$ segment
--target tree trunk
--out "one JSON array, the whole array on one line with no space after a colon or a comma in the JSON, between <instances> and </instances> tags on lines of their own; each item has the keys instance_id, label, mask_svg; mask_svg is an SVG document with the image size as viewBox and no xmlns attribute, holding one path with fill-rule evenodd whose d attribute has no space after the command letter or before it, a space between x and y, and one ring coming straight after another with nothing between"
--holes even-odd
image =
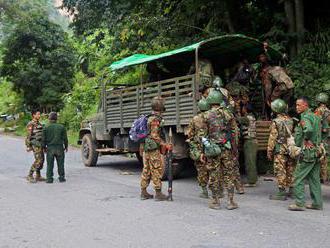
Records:
<instances>
[{"instance_id":1,"label":"tree trunk","mask_svg":"<svg viewBox=\"0 0 330 248\"><path fill-rule=\"evenodd\" d=\"M296 27L296 22L295 13L294 4L293 0L285 0L284 2L284 6L286 17L288 24L288 29L289 35L291 35L289 43L289 53L290 57L293 57L297 55L296 38L295 39Z\"/></svg>"},{"instance_id":2,"label":"tree trunk","mask_svg":"<svg viewBox=\"0 0 330 248\"><path fill-rule=\"evenodd\" d=\"M304 41L305 28L304 27L304 5L303 0L295 0L295 5L296 23L297 41L297 52L299 53L303 45Z\"/></svg>"},{"instance_id":3,"label":"tree trunk","mask_svg":"<svg viewBox=\"0 0 330 248\"><path fill-rule=\"evenodd\" d=\"M231 5L231 1L229 0L228 2L228 0L224 2L224 6L225 10L224 14L224 18L228 28L229 33L235 33L235 29L231 13L232 13L233 6Z\"/></svg>"}]
</instances>

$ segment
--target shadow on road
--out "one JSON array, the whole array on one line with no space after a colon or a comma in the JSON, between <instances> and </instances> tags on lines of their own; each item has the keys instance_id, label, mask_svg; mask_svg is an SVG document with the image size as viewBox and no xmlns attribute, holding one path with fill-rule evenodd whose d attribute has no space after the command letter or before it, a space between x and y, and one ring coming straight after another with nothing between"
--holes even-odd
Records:
<instances>
[{"instance_id":1,"label":"shadow on road","mask_svg":"<svg viewBox=\"0 0 330 248\"><path fill-rule=\"evenodd\" d=\"M102 168L109 168L109 169L121 171L122 173L135 174L140 174L142 170L142 166L137 160L125 157L126 156L115 156L111 157L107 156L109 157L102 157L99 161L97 165L97 167ZM196 171L193 165L187 163L184 167L183 171L182 171L177 179L181 179L195 177L196 175Z\"/></svg>"}]
</instances>

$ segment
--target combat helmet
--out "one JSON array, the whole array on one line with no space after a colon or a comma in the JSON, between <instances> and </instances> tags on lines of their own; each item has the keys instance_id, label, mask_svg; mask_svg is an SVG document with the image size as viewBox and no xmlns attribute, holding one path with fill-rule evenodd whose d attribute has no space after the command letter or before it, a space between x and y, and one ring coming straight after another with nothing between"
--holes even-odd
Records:
<instances>
[{"instance_id":1,"label":"combat helmet","mask_svg":"<svg viewBox=\"0 0 330 248\"><path fill-rule=\"evenodd\" d=\"M211 105L215 104L217 105L221 105L223 101L223 96L221 92L217 90L213 89L214 90L211 90L207 98L206 99L206 100L210 106Z\"/></svg>"},{"instance_id":2,"label":"combat helmet","mask_svg":"<svg viewBox=\"0 0 330 248\"><path fill-rule=\"evenodd\" d=\"M161 96L157 96L153 98L151 102L151 107L153 111L164 112L165 110L165 102L164 98L160 97Z\"/></svg>"},{"instance_id":3,"label":"combat helmet","mask_svg":"<svg viewBox=\"0 0 330 248\"><path fill-rule=\"evenodd\" d=\"M328 103L329 98L327 94L325 93L320 93L318 94L317 94L316 98L316 102L320 103L324 103L324 104Z\"/></svg>"},{"instance_id":4,"label":"combat helmet","mask_svg":"<svg viewBox=\"0 0 330 248\"><path fill-rule=\"evenodd\" d=\"M271 102L271 107L272 111L278 113L282 113L286 112L288 107L285 101L281 99L277 99Z\"/></svg>"},{"instance_id":5,"label":"combat helmet","mask_svg":"<svg viewBox=\"0 0 330 248\"><path fill-rule=\"evenodd\" d=\"M212 84L214 88L219 89L224 86L223 82L221 78L222 77L216 76L215 76Z\"/></svg>"},{"instance_id":6,"label":"combat helmet","mask_svg":"<svg viewBox=\"0 0 330 248\"><path fill-rule=\"evenodd\" d=\"M199 100L198 105L199 110L203 112L204 112L210 109L210 105L207 101L206 98L201 98L203 99Z\"/></svg>"}]
</instances>

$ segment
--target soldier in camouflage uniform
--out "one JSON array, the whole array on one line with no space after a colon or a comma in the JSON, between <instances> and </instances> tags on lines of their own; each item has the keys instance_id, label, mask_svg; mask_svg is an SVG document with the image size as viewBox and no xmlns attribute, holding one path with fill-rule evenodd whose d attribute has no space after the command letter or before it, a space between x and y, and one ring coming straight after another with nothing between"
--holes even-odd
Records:
<instances>
[{"instance_id":1,"label":"soldier in camouflage uniform","mask_svg":"<svg viewBox=\"0 0 330 248\"><path fill-rule=\"evenodd\" d=\"M328 95L324 93L321 93L316 96L316 102L318 103L318 107L315 110L315 114L319 116L321 118L322 126L322 141L327 153L320 161L321 167L321 179L324 184L328 184L328 162L330 137L329 134L329 130L328 126L330 121L330 111L327 106L328 100L329 100Z\"/></svg>"},{"instance_id":2,"label":"soldier in camouflage uniform","mask_svg":"<svg viewBox=\"0 0 330 248\"><path fill-rule=\"evenodd\" d=\"M46 180L41 176L41 171L43 167L44 159L44 155L42 147L42 141L43 137L42 135L43 127L41 123L39 122L40 118L40 111L36 110L32 111L32 121L30 121L27 125L27 132L28 134L25 140L26 147L28 152L33 151L34 157L34 161L30 169L27 179L29 182L34 183L38 181L42 181ZM36 173L36 177L33 176L34 172Z\"/></svg>"},{"instance_id":3,"label":"soldier in camouflage uniform","mask_svg":"<svg viewBox=\"0 0 330 248\"><path fill-rule=\"evenodd\" d=\"M146 191L149 185L151 180L153 181L155 192L156 190L155 200L160 201L167 200L167 196L162 193L162 184L161 180L164 170L164 162L163 155L167 150L173 149L171 145L164 143L164 138L162 133L163 121L162 114L165 110L164 99L160 97L156 97L152 99L151 105L153 112L148 118L148 127L149 133L144 142L141 146L141 151L143 155L143 170L141 176L141 200L150 199L154 197Z\"/></svg>"},{"instance_id":4,"label":"soldier in camouflage uniform","mask_svg":"<svg viewBox=\"0 0 330 248\"><path fill-rule=\"evenodd\" d=\"M286 112L288 108L286 103L282 99L277 99L271 103L271 109L278 115L272 122L270 129L270 134L268 142L267 155L269 160L274 160L274 171L277 178L278 186L278 192L275 194L270 196L270 200L286 200L288 194L290 197L293 193L293 174L295 167L295 163L293 159L289 157L288 146L287 141L293 131L293 122L292 118L287 115ZM289 189L287 194L286 189Z\"/></svg>"},{"instance_id":5,"label":"soldier in camouflage uniform","mask_svg":"<svg viewBox=\"0 0 330 248\"><path fill-rule=\"evenodd\" d=\"M213 86L212 85L213 80L214 76L214 71L213 66L210 60L202 58L201 57L198 61L198 71L200 78L200 84L209 87ZM190 68L188 73L191 74L196 73L196 69L195 62Z\"/></svg>"},{"instance_id":6,"label":"soldier in camouflage uniform","mask_svg":"<svg viewBox=\"0 0 330 248\"><path fill-rule=\"evenodd\" d=\"M197 170L197 177L199 185L202 190L200 194L200 198L208 198L208 193L207 186L209 178L209 175L205 164L200 161L200 157L203 152L203 150L201 138L206 136L207 132L207 126L205 118L205 111L209 111L210 107L205 98L202 98L198 103L198 107L201 112L192 119L189 125L187 134L188 138L187 141L190 147L190 156L195 162L195 166Z\"/></svg>"},{"instance_id":7,"label":"soldier in camouflage uniform","mask_svg":"<svg viewBox=\"0 0 330 248\"><path fill-rule=\"evenodd\" d=\"M209 187L212 193L212 198L209 203L209 207L213 209L220 209L220 202L219 198L220 192L220 167L223 171L223 183L228 195L228 200L227 209L230 210L238 208L238 204L234 202L234 169L235 165L231 150L231 140L235 135L237 128L233 115L220 104L222 101L222 94L218 91L212 90L207 98L208 103L211 105L211 109L206 112L207 130L208 134L207 139L218 146L222 150L213 157L206 157L206 143L204 143L204 153L201 157L203 162L207 162L207 168L209 172Z\"/></svg>"},{"instance_id":8,"label":"soldier in camouflage uniform","mask_svg":"<svg viewBox=\"0 0 330 248\"><path fill-rule=\"evenodd\" d=\"M294 192L295 204L289 205L289 210L296 211L301 211L305 209L305 207L309 209L321 210L323 206L321 190L320 175L320 157L324 156L325 154L321 144L322 139L321 136L321 119L310 110L308 101L305 97L301 97L296 102L296 107L297 113L301 115L300 122L295 130L295 145L301 148L301 150L297 166L294 175ZM313 204L305 204L305 181L308 181L312 203Z\"/></svg>"}]
</instances>

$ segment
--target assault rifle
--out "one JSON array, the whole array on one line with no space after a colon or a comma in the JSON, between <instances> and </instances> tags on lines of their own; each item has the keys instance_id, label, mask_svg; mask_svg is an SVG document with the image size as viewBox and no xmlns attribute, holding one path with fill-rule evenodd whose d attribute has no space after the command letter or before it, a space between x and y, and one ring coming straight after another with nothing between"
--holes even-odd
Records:
<instances>
[{"instance_id":1,"label":"assault rifle","mask_svg":"<svg viewBox=\"0 0 330 248\"><path fill-rule=\"evenodd\" d=\"M167 150L166 163L168 170L168 199L169 201L173 201L172 194L173 175L172 168L172 164L173 154L172 149L168 151ZM169 132L169 144L172 145L172 130L170 127Z\"/></svg>"}]
</instances>

